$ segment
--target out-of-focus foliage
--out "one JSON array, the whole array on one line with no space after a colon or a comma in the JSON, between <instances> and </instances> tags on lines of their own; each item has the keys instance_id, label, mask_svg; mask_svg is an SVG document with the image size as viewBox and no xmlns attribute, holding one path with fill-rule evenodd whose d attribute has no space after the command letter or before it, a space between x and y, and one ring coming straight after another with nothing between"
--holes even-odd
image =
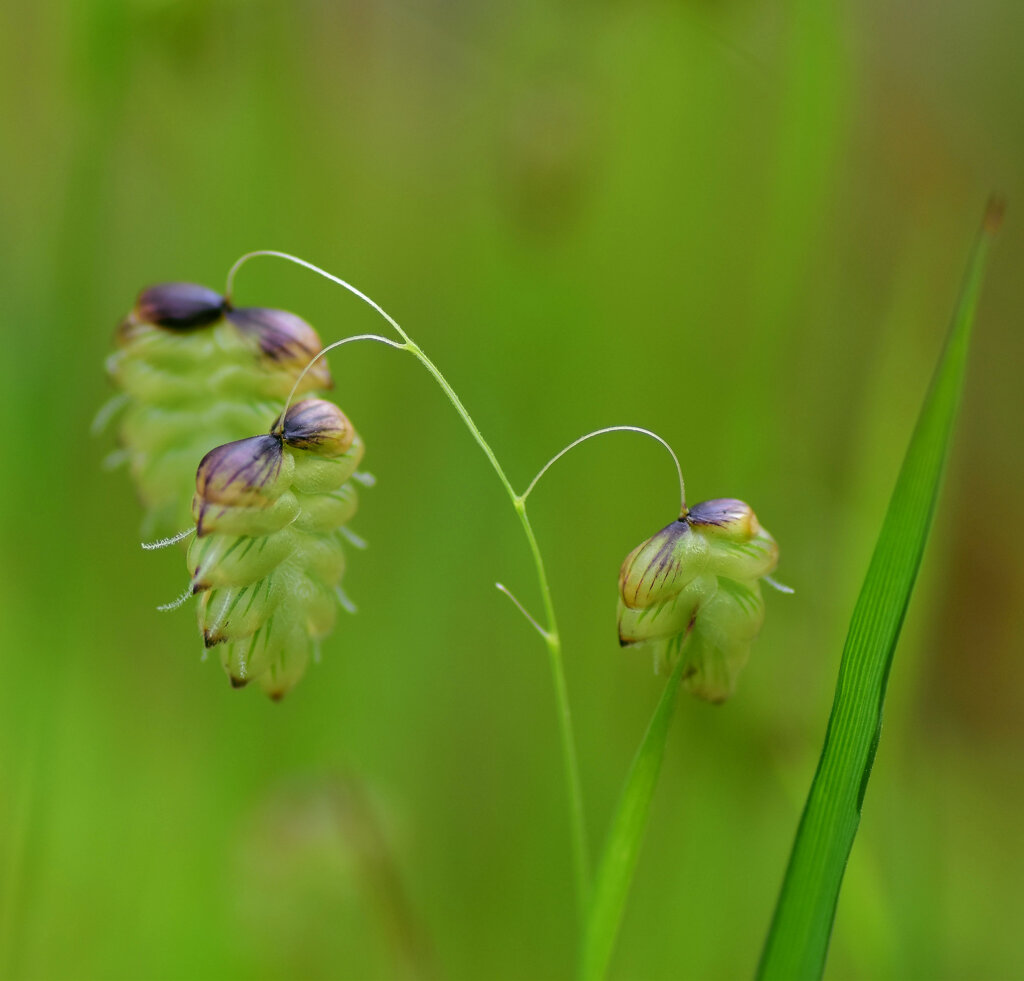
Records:
<instances>
[{"instance_id":1,"label":"out-of-focus foliage","mask_svg":"<svg viewBox=\"0 0 1024 981\"><path fill-rule=\"evenodd\" d=\"M139 509L123 479L99 466L110 445L88 436L89 418L110 393L101 367L113 328L141 286L166 279L216 283L241 252L285 248L346 276L392 311L445 371L520 487L555 450L588 429L621 422L656 428L680 451L691 497L750 499L780 545L779 576L798 593L766 596L767 619L738 695L723 707L681 702L611 973L625 978L734 977L753 973L826 721L845 627L937 349L978 212L992 186L1006 192L1011 211L988 272L946 492L891 682L884 735L838 912L827 977L959 978L1024 974L1017 924L1024 859L1020 629L1024 574L1005 516L1015 514L1024 471L1016 430L1021 414L1024 151L1024 8L1013 0L974 3L656 2L637 4L103 0L41 5L15 0L0 8L0 245L5 347L0 382L9 434L0 503L0 970L18 978L565 977L571 969L574 924L567 818L545 649L491 585L499 578L536 609L530 560L502 487L421 367L380 346L348 346L330 357L338 401L358 422L380 481L353 524L374 545L352 559L348 588L361 613L341 623L303 683L278 705L229 691L215 663L203 663L192 612L155 613L185 585L179 555L138 550ZM657 447L619 440L588 444L548 477L530 502L560 617L593 839L598 840L662 683L616 643L616 576L622 556L675 508L675 479ZM261 259L241 271L235 302L291 309L316 325L324 342L381 325L353 298L300 270ZM336 802L337 786L360 788L357 820Z\"/></svg>"}]
</instances>

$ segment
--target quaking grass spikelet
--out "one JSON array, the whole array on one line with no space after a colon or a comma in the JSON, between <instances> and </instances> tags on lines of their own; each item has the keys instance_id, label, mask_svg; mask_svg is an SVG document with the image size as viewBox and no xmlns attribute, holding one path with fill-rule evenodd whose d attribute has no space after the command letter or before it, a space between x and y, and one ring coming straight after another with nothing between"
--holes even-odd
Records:
<instances>
[{"instance_id":1,"label":"quaking grass spikelet","mask_svg":"<svg viewBox=\"0 0 1024 981\"><path fill-rule=\"evenodd\" d=\"M747 504L735 499L716 499L697 504L631 552L622 565L619 581L619 636L621 645L651 644L658 670L670 670L684 657L682 684L696 696L717 703L730 697L765 617L759 580L773 572L778 560L778 546Z\"/></svg>"},{"instance_id":2,"label":"quaking grass spikelet","mask_svg":"<svg viewBox=\"0 0 1024 981\"><path fill-rule=\"evenodd\" d=\"M145 289L115 335L116 349L106 362L109 375L124 394L126 403L120 418L119 440L145 511L143 537L171 535L188 526L196 466L212 447L259 432L276 411L307 362L322 349L317 332L301 318L281 310L233 307L225 297L200 285L185 283L165 283ZM298 394L312 394L332 387L326 362L319 360L303 379Z\"/></svg>"},{"instance_id":3,"label":"quaking grass spikelet","mask_svg":"<svg viewBox=\"0 0 1024 981\"><path fill-rule=\"evenodd\" d=\"M218 647L223 668L236 688L255 681L273 698L281 698L304 674L313 646L331 630L335 622L345 561L340 531L357 510L357 495L351 479L363 455L363 444L341 409L323 399L309 399L293 404L268 433L219 446L204 457L197 471L193 511L197 531L187 553L193 592L200 594L198 622L207 647Z\"/></svg>"}]
</instances>

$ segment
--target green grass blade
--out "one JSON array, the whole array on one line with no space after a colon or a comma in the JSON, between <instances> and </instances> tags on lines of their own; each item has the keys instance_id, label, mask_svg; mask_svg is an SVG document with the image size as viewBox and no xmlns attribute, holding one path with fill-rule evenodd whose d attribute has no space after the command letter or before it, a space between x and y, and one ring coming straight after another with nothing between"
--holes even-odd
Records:
<instances>
[{"instance_id":1,"label":"green grass blade","mask_svg":"<svg viewBox=\"0 0 1024 981\"><path fill-rule=\"evenodd\" d=\"M835 697L822 752L803 813L758 972L760 979L818 979L823 972L840 886L859 821L862 801L877 747L886 685L892 658L929 531L963 383L969 339L989 244L1001 216L1001 206L992 202L972 252L948 337L914 430L851 621L841 661Z\"/></svg>"},{"instance_id":2,"label":"green grass blade","mask_svg":"<svg viewBox=\"0 0 1024 981\"><path fill-rule=\"evenodd\" d=\"M611 823L595 881L583 934L580 961L580 977L586 981L599 981L607 971L646 826L653 794L659 774L680 681L686 658L679 657L628 773L622 795Z\"/></svg>"}]
</instances>

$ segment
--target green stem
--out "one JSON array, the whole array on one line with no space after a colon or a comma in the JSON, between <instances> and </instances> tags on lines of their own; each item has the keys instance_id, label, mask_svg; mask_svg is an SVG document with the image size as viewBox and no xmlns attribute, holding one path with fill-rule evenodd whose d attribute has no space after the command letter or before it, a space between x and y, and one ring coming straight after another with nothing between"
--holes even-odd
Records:
<instances>
[{"instance_id":1,"label":"green stem","mask_svg":"<svg viewBox=\"0 0 1024 981\"><path fill-rule=\"evenodd\" d=\"M509 496L524 531L532 554L545 612L546 626L543 635L548 651L556 702L564 770L568 789L575 889L579 919L583 924L589 890L589 861L581 782L564 670L561 642L552 598L543 559L522 498L516 494L497 458L460 399L439 369L413 341L407 339L403 346L426 368L447 396L489 461Z\"/></svg>"},{"instance_id":2,"label":"green stem","mask_svg":"<svg viewBox=\"0 0 1024 981\"><path fill-rule=\"evenodd\" d=\"M555 692L566 782L569 790L578 917L581 928L585 921L587 902L590 890L589 854L579 769L563 663L561 644L553 603L540 550L526 511L525 501L516 497L514 504L530 546L542 595L548 627L543 636L547 647Z\"/></svg>"},{"instance_id":3,"label":"green stem","mask_svg":"<svg viewBox=\"0 0 1024 981\"><path fill-rule=\"evenodd\" d=\"M582 925L589 889L589 862L581 785L562 657L561 643L545 568L538 544L526 513L525 496L517 495L499 461L458 396L442 373L405 331L380 305L348 282L310 263L284 252L261 250L244 254L232 267L227 276L226 296L231 297L237 273L250 259L261 256L279 258L303 267L339 285L366 303L388 322L402 339L402 343L371 335L349 338L324 348L316 358L322 357L329 350L351 340L372 339L412 354L429 372L448 398L487 458L506 491L519 518L532 553L547 620L543 636L548 649L558 713L561 746L569 798L573 861L578 913Z\"/></svg>"},{"instance_id":4,"label":"green stem","mask_svg":"<svg viewBox=\"0 0 1024 981\"><path fill-rule=\"evenodd\" d=\"M405 334L406 340L402 347L414 356L434 378L460 416L489 461L515 507L517 496L508 478L491 448L472 419L467 409L439 369L413 341Z\"/></svg>"},{"instance_id":5,"label":"green stem","mask_svg":"<svg viewBox=\"0 0 1024 981\"><path fill-rule=\"evenodd\" d=\"M632 764L616 811L611 823L597 873L594 890L584 928L580 958L580 978L584 981L600 981L606 974L614 946L643 838L673 716L677 692L686 662L681 655L674 668Z\"/></svg>"}]
</instances>

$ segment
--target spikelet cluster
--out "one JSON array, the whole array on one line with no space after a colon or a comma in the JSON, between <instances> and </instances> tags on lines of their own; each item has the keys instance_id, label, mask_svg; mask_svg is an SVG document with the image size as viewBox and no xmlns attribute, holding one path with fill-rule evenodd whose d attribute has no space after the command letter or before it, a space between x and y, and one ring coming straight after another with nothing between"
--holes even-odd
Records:
<instances>
[{"instance_id":1,"label":"spikelet cluster","mask_svg":"<svg viewBox=\"0 0 1024 981\"><path fill-rule=\"evenodd\" d=\"M223 667L236 688L256 681L272 698L281 698L303 675L315 644L334 627L345 558L339 531L356 512L357 498L352 479L363 453L363 444L343 412L327 400L308 399L292 405L267 435L256 436L219 446L204 457L197 471L193 511L197 532L187 552L193 592L199 594L198 621L207 647L217 647Z\"/></svg>"},{"instance_id":2,"label":"spikelet cluster","mask_svg":"<svg viewBox=\"0 0 1024 981\"><path fill-rule=\"evenodd\" d=\"M322 349L317 332L301 318L285 311L261 308L235 308L221 294L192 283L164 283L144 290L116 333L116 349L106 362L109 375L127 397L120 420L119 439L146 514L143 524L143 537L171 535L190 525L190 507L197 464L212 447L264 430L308 361ZM315 394L332 386L329 371L322 359L305 375L299 394Z\"/></svg>"},{"instance_id":3,"label":"spikelet cluster","mask_svg":"<svg viewBox=\"0 0 1024 981\"><path fill-rule=\"evenodd\" d=\"M779 552L773 537L761 527L750 505L736 499L717 499L698 504L630 552L620 570L618 615L620 643L624 646L643 644L653 647L657 669L671 669L684 657L683 684L694 695L718 703L731 696L765 616L759 580L774 571Z\"/></svg>"}]
</instances>

